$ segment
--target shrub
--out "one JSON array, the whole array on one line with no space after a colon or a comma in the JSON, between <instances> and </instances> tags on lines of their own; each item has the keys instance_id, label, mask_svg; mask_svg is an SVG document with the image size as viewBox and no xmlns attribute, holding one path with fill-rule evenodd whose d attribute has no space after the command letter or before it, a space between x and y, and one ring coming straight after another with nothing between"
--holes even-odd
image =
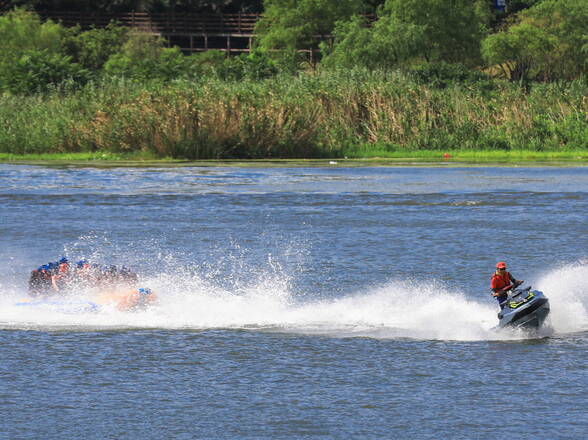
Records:
<instances>
[{"instance_id":1,"label":"shrub","mask_svg":"<svg viewBox=\"0 0 588 440\"><path fill-rule=\"evenodd\" d=\"M104 73L110 76L124 77L138 80L157 79L167 81L180 77L184 71L185 61L184 56L178 48L165 48L162 39L150 34L139 32L131 32L128 39L122 48L121 52L113 54L104 65Z\"/></svg>"},{"instance_id":2,"label":"shrub","mask_svg":"<svg viewBox=\"0 0 588 440\"><path fill-rule=\"evenodd\" d=\"M426 84L438 88L444 88L453 83L463 83L488 82L488 76L481 72L474 70L468 68L462 64L454 64L442 62L436 63L421 63L409 69L408 73L420 83Z\"/></svg>"},{"instance_id":3,"label":"shrub","mask_svg":"<svg viewBox=\"0 0 588 440\"><path fill-rule=\"evenodd\" d=\"M72 56L73 60L90 70L97 72L101 70L110 57L121 50L128 37L128 29L120 26L114 23L111 23L104 28L100 29L93 29L80 33L76 32L69 36L64 43L68 54Z\"/></svg>"},{"instance_id":4,"label":"shrub","mask_svg":"<svg viewBox=\"0 0 588 440\"><path fill-rule=\"evenodd\" d=\"M42 22L37 14L21 9L15 9L0 17L0 62L4 62L9 63L16 59L20 58L23 52L30 50L46 50L52 53L62 53L62 44L67 33L66 29L50 20Z\"/></svg>"},{"instance_id":5,"label":"shrub","mask_svg":"<svg viewBox=\"0 0 588 440\"><path fill-rule=\"evenodd\" d=\"M217 50L209 50L207 51L193 54L185 58L185 70L184 75L189 78L192 77L203 77L215 75L222 67L226 59L226 55L224 52Z\"/></svg>"},{"instance_id":6,"label":"shrub","mask_svg":"<svg viewBox=\"0 0 588 440\"><path fill-rule=\"evenodd\" d=\"M58 85L65 81L84 83L89 78L89 72L75 63L71 57L66 56L63 50L63 42L76 31L67 30L58 24L51 21L41 22L39 15L20 9L16 9L0 17L0 90L6 91L17 94L28 94L37 91L45 91L53 85Z\"/></svg>"},{"instance_id":7,"label":"shrub","mask_svg":"<svg viewBox=\"0 0 588 440\"><path fill-rule=\"evenodd\" d=\"M71 57L64 56L56 53L52 53L47 50L27 50L11 64L4 64L0 66L0 80L1 88L14 94L31 94L37 92L45 92L52 86L61 84L67 81L78 84L82 84L88 81L90 73L79 65L72 62Z\"/></svg>"},{"instance_id":8,"label":"shrub","mask_svg":"<svg viewBox=\"0 0 588 440\"><path fill-rule=\"evenodd\" d=\"M245 78L257 80L268 78L278 73L277 65L266 55L259 52L254 52L250 54L242 54L236 57L232 57L226 58L218 72L221 79L230 80L241 80Z\"/></svg>"}]
</instances>

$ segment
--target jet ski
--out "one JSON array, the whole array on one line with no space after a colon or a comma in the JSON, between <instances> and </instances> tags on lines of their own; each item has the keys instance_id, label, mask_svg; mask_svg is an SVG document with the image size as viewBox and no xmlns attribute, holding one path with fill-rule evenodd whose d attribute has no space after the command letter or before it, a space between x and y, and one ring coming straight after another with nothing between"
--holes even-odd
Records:
<instances>
[{"instance_id":1,"label":"jet ski","mask_svg":"<svg viewBox=\"0 0 588 440\"><path fill-rule=\"evenodd\" d=\"M546 319L550 311L549 301L541 291L535 290L531 290L531 286L521 289L516 288L521 284L517 283L508 291L506 300L501 303L501 310L498 314L499 322L497 328L513 327L533 330L541 327Z\"/></svg>"}]
</instances>

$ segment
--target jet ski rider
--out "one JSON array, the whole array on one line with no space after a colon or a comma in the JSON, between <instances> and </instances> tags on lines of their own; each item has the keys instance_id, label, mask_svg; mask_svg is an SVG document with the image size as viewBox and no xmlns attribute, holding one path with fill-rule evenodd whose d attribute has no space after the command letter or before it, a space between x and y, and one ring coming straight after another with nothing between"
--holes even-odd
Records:
<instances>
[{"instance_id":1,"label":"jet ski rider","mask_svg":"<svg viewBox=\"0 0 588 440\"><path fill-rule=\"evenodd\" d=\"M504 308L507 297L507 292L514 287L515 283L523 284L523 280L517 281L507 270L506 262L501 261L496 264L496 270L491 279L491 288L493 292L492 294L498 301L501 308Z\"/></svg>"}]
</instances>

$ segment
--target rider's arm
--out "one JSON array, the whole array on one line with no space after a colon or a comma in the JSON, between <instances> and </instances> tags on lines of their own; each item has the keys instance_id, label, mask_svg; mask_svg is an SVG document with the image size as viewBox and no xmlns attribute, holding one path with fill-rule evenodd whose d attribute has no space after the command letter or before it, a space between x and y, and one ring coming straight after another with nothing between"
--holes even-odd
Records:
<instances>
[{"instance_id":1,"label":"rider's arm","mask_svg":"<svg viewBox=\"0 0 588 440\"><path fill-rule=\"evenodd\" d=\"M513 285L511 284L509 285L508 285L503 288L497 289L499 288L492 289L494 293L493 292L493 296L500 296L500 295L505 293L513 287Z\"/></svg>"},{"instance_id":2,"label":"rider's arm","mask_svg":"<svg viewBox=\"0 0 588 440\"><path fill-rule=\"evenodd\" d=\"M58 286L57 281L60 277L58 275L54 275L52 276L51 277L51 282L53 289L57 292L61 291L60 290Z\"/></svg>"}]
</instances>

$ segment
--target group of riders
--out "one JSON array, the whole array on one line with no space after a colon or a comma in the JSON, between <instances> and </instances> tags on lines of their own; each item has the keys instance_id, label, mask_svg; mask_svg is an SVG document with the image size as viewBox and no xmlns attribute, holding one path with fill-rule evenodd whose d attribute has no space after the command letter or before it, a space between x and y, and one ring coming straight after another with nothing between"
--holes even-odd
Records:
<instances>
[{"instance_id":1,"label":"group of riders","mask_svg":"<svg viewBox=\"0 0 588 440\"><path fill-rule=\"evenodd\" d=\"M93 289L96 293L98 300L103 303L114 302L120 310L134 310L144 308L155 303L156 299L155 293L150 288L137 288L138 280L137 274L125 266L104 265L92 264L86 260L80 260L72 264L65 256L57 261L43 265L32 271L29 280L29 295L34 298L39 298L43 299L57 295L62 296L83 289Z\"/></svg>"}]
</instances>

